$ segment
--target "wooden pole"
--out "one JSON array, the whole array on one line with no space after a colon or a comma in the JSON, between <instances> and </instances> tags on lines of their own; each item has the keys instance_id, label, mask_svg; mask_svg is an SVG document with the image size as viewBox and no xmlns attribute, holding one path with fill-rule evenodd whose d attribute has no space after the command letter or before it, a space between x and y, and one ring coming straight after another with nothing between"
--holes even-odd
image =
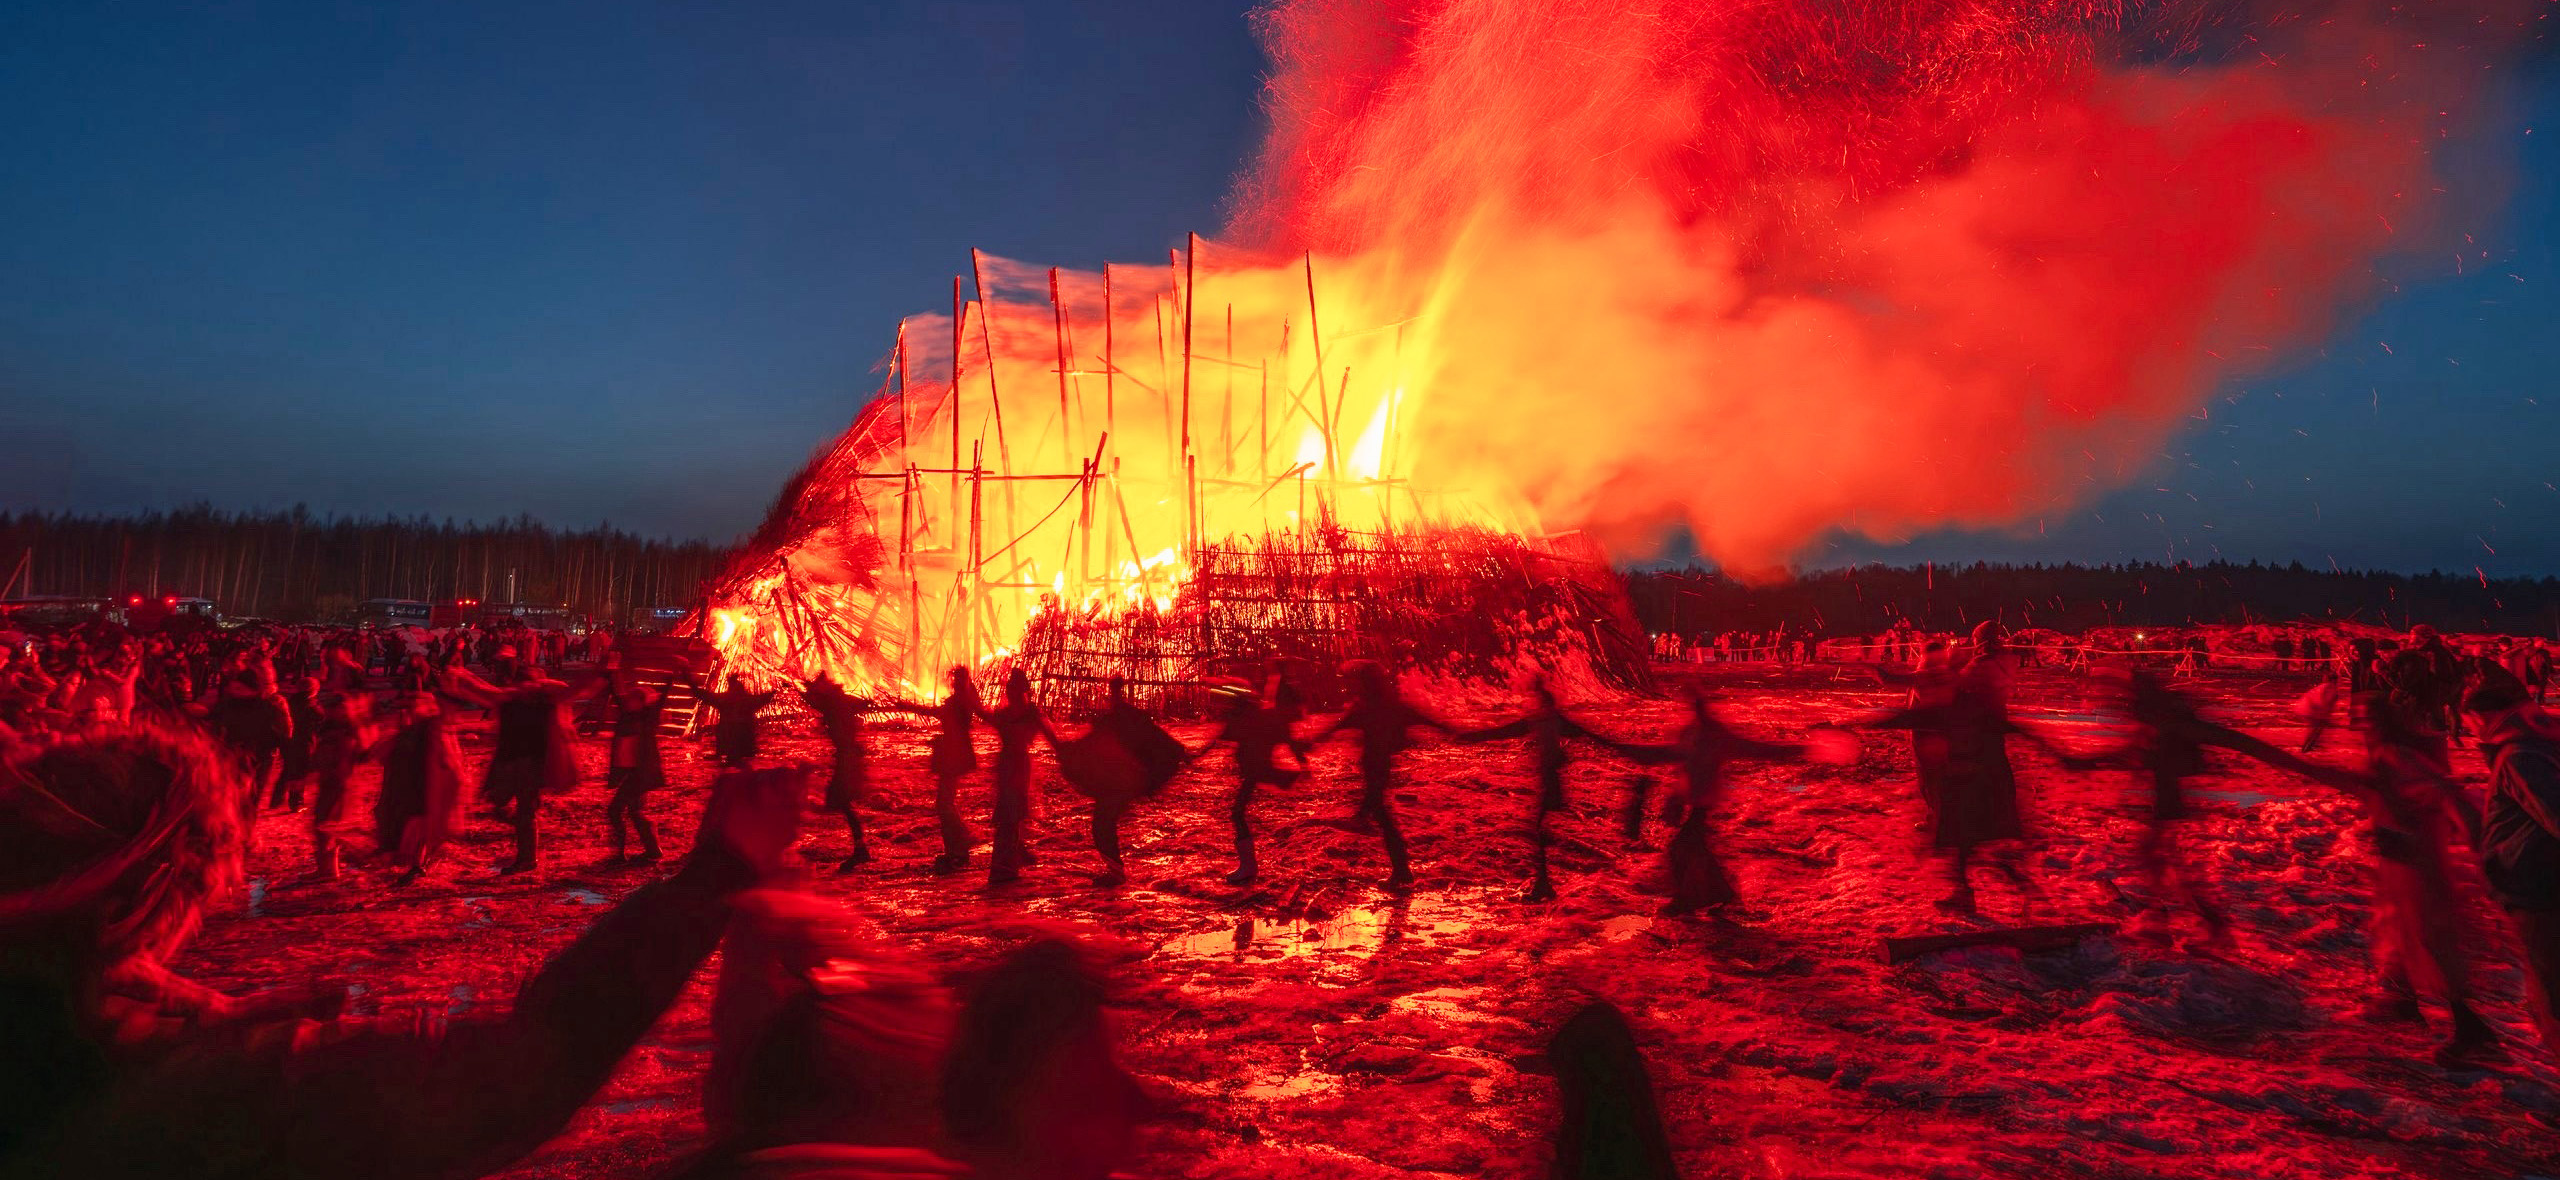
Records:
<instances>
[{"instance_id":1,"label":"wooden pole","mask_svg":"<svg viewBox=\"0 0 2560 1180\"><path fill-rule=\"evenodd\" d=\"M946 399L948 410L946 417L951 435L949 525L956 541L961 513L960 466L962 368L965 334L965 307L961 277L955 275L952 284L953 331L950 388Z\"/></svg>"},{"instance_id":2,"label":"wooden pole","mask_svg":"<svg viewBox=\"0 0 2560 1180\"><path fill-rule=\"evenodd\" d=\"M983 278L982 251L971 248L972 272L978 295L982 340L987 356L990 405L999 451L999 463L1004 474L1012 473L997 373L998 365L992 338L992 313L995 306Z\"/></svg>"},{"instance_id":3,"label":"wooden pole","mask_svg":"<svg viewBox=\"0 0 2560 1180\"><path fill-rule=\"evenodd\" d=\"M1187 235L1187 248L1181 260L1183 279L1182 289L1179 293L1183 332L1183 348L1181 423L1181 453L1187 459L1191 452L1192 385L1196 299L1196 260L1198 236L1194 233Z\"/></svg>"},{"instance_id":4,"label":"wooden pole","mask_svg":"<svg viewBox=\"0 0 2560 1180\"><path fill-rule=\"evenodd\" d=\"M909 408L907 402L907 352L905 336L905 323L902 318L898 325L893 354L893 371L896 395L899 399L900 443L901 456L906 458L909 445Z\"/></svg>"},{"instance_id":5,"label":"wooden pole","mask_svg":"<svg viewBox=\"0 0 2560 1180\"><path fill-rule=\"evenodd\" d=\"M1067 318L1062 302L1059 267L1051 267L1048 275L1053 311L1053 322L1058 364L1058 381L1060 404L1060 430L1062 454L1073 454L1073 441L1069 414L1070 386L1069 374L1071 351Z\"/></svg>"},{"instance_id":6,"label":"wooden pole","mask_svg":"<svg viewBox=\"0 0 2560 1180\"><path fill-rule=\"evenodd\" d=\"M1105 363L1106 423L1104 429L1106 436L1116 430L1116 379L1115 310L1111 264L1105 263L1103 270L1105 345Z\"/></svg>"},{"instance_id":7,"label":"wooden pole","mask_svg":"<svg viewBox=\"0 0 2560 1180\"><path fill-rule=\"evenodd\" d=\"M1222 471L1228 474L1233 472L1233 429L1234 361L1233 353L1234 306L1230 303L1225 306L1225 331L1222 343L1222 358L1225 375L1220 421Z\"/></svg>"},{"instance_id":8,"label":"wooden pole","mask_svg":"<svg viewBox=\"0 0 2560 1180\"><path fill-rule=\"evenodd\" d=\"M1324 388L1323 377L1325 368L1319 317L1317 309L1315 281L1312 269L1312 252L1302 255L1310 314L1310 340L1315 362L1314 376L1320 413L1319 426L1325 429L1328 455L1331 449L1330 430L1324 425L1333 415L1330 405L1331 396Z\"/></svg>"},{"instance_id":9,"label":"wooden pole","mask_svg":"<svg viewBox=\"0 0 2560 1180\"><path fill-rule=\"evenodd\" d=\"M909 604L908 617L908 642L906 658L902 663L911 683L924 683L930 680L930 670L923 660L921 633L921 599L920 578L911 563L907 571ZM920 498L922 477L914 473L914 466L910 464L908 478L902 486L902 505L912 498ZM911 546L907 557L912 562Z\"/></svg>"}]
</instances>

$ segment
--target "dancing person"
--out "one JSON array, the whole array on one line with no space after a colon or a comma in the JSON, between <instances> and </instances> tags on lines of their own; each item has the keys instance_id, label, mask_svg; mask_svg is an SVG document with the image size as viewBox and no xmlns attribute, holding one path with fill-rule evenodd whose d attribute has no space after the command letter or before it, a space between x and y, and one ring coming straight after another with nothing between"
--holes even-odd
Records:
<instances>
[{"instance_id":1,"label":"dancing person","mask_svg":"<svg viewBox=\"0 0 2560 1180\"><path fill-rule=\"evenodd\" d=\"M1677 917L1739 900L1731 875L1717 851L1712 821L1728 789L1731 764L1740 761L1791 762L1811 758L1838 766L1856 762L1857 741L1842 730L1828 729L1819 744L1767 742L1743 736L1727 726L1712 708L1710 692L1695 683L1687 689L1690 718L1673 744L1659 745L1606 742L1608 746L1638 764L1681 766L1687 785L1682 818L1665 854L1672 896L1662 912Z\"/></svg>"},{"instance_id":2,"label":"dancing person","mask_svg":"<svg viewBox=\"0 0 2560 1180\"><path fill-rule=\"evenodd\" d=\"M240 764L251 791L240 800L244 816L253 822L262 796L275 773L281 752L291 736L292 714L275 685L271 671L262 677L253 666L243 666L224 678L217 698L204 707L204 716L209 727Z\"/></svg>"},{"instance_id":3,"label":"dancing person","mask_svg":"<svg viewBox=\"0 0 2560 1180\"><path fill-rule=\"evenodd\" d=\"M0 1177L167 1178L277 1176L401 1180L488 1175L523 1157L564 1128L687 985L728 924L730 899L775 873L793 833L792 782L716 784L699 841L682 870L625 898L526 982L509 1008L422 1022L413 1015L341 1016L342 989L288 988L282 998L237 999L181 977L167 967L195 932L207 907L241 880L240 774L189 734L147 729L64 742L0 769L0 778L32 789L0 791L0 914L0 992L11 996L10 1051L0 1058Z\"/></svg>"},{"instance_id":4,"label":"dancing person","mask_svg":"<svg viewBox=\"0 0 2560 1180\"><path fill-rule=\"evenodd\" d=\"M989 885L1002 885L1018 879L1022 870L1034 863L1024 835L1031 804L1032 769L1031 748L1034 738L1046 737L1054 748L1058 737L1031 697L1029 679L1018 667L1008 674L999 706L983 716L997 735L999 746L994 763L993 845L990 862Z\"/></svg>"},{"instance_id":5,"label":"dancing person","mask_svg":"<svg viewBox=\"0 0 2560 1180\"><path fill-rule=\"evenodd\" d=\"M1188 749L1128 697L1126 679L1115 675L1109 679L1105 710L1094 719L1084 736L1054 745L1062 778L1092 800L1091 836L1105 869L1093 878L1096 885L1109 888L1125 884L1127 877L1119 835L1119 825L1136 801L1158 794L1190 758Z\"/></svg>"},{"instance_id":6,"label":"dancing person","mask_svg":"<svg viewBox=\"0 0 2560 1180\"><path fill-rule=\"evenodd\" d=\"M332 692L322 695L312 741L311 763L315 781L311 827L314 858L313 879L334 881L341 873L339 842L348 792L356 768L365 760L377 739L369 699L359 694Z\"/></svg>"},{"instance_id":7,"label":"dancing person","mask_svg":"<svg viewBox=\"0 0 2560 1180\"><path fill-rule=\"evenodd\" d=\"M497 718L491 756L479 797L513 827L513 857L498 871L503 875L527 872L537 867L537 816L544 797L566 793L578 779L569 709L577 701L598 691L606 684L601 676L576 689L546 676L537 668L525 664L517 668L521 678L508 687L495 686L468 671L457 669L444 674L445 691L456 698L493 709Z\"/></svg>"},{"instance_id":8,"label":"dancing person","mask_svg":"<svg viewBox=\"0 0 2560 1180\"><path fill-rule=\"evenodd\" d=\"M1237 868L1224 879L1228 885L1240 888L1253 884L1259 873L1249 807L1258 788L1265 785L1284 789L1303 773L1306 745L1293 734L1285 712L1264 702L1248 683L1230 678L1212 681L1211 693L1227 706L1219 732L1191 756L1198 758L1221 741L1232 744L1237 783L1229 808ZM1277 765L1276 752L1285 745L1299 754L1300 768L1292 770Z\"/></svg>"},{"instance_id":9,"label":"dancing person","mask_svg":"<svg viewBox=\"0 0 2560 1180\"><path fill-rule=\"evenodd\" d=\"M958 791L962 780L978 768L973 728L984 712L968 667L955 664L948 673L948 691L942 703L933 706L899 703L881 704L883 710L913 713L934 719L937 731L929 743L928 765L936 784L935 805L942 850L931 865L934 875L948 875L966 867L976 840L958 805Z\"/></svg>"},{"instance_id":10,"label":"dancing person","mask_svg":"<svg viewBox=\"0 0 2560 1180\"><path fill-rule=\"evenodd\" d=\"M2463 787L2452 779L2440 736L2413 731L2405 714L2381 701L2363 701L2355 708L2366 760L2366 778L2356 793L2368 812L2373 881L2371 946L2382 994L2368 1012L2377 1018L2413 1022L2424 1020L2418 994L2430 990L2447 1005L2451 1034L2435 1055L2441 1064L2458 1065L2498 1053L2497 1036L2473 1005L2477 994L2469 957L2485 943L2455 887L2452 842L2457 826L2471 845L2481 845L2482 815Z\"/></svg>"},{"instance_id":11,"label":"dancing person","mask_svg":"<svg viewBox=\"0 0 2560 1180\"><path fill-rule=\"evenodd\" d=\"M2351 790L2362 789L2353 776L2308 762L2262 740L2205 719L2194 701L2137 665L2110 672L2117 685L2114 707L2131 732L2117 748L2092 755L2065 758L2066 765L2079 768L2117 760L2134 766L2148 784L2150 808L2137 856L2155 914L2162 918L2164 930L2172 897L2182 898L2204 924L2209 944L2224 947L2231 942L2231 926L2222 906L2214 899L2202 871L2183 847L2179 833L2193 816L2186 787L2187 780L2206 771L2206 751L2214 747L2243 754L2271 767Z\"/></svg>"},{"instance_id":12,"label":"dancing person","mask_svg":"<svg viewBox=\"0 0 2560 1180\"><path fill-rule=\"evenodd\" d=\"M2009 736L2020 736L2058 758L2071 756L2013 720L2006 701L2011 672L2002 657L2004 638L1996 622L1986 621L1976 628L1938 702L1916 705L1856 723L1866 727L1923 730L1944 741L1944 763L1933 790L1925 778L1921 790L1929 809L1931 844L1949 854L1953 889L1938 907L1951 914L1972 915L1979 911L1970 871L1978 860L1987 863L2031 901L2041 893L2015 860L2024 834L2015 772L2006 747Z\"/></svg>"},{"instance_id":13,"label":"dancing person","mask_svg":"<svg viewBox=\"0 0 2560 1180\"><path fill-rule=\"evenodd\" d=\"M849 840L849 853L837 864L837 873L849 872L872 859L857 806L867 801L870 791L867 750L864 735L864 716L873 709L869 700L849 694L828 675L822 674L801 686L804 703L817 715L833 749L832 769L824 800L825 810L843 820Z\"/></svg>"},{"instance_id":14,"label":"dancing person","mask_svg":"<svg viewBox=\"0 0 2560 1180\"><path fill-rule=\"evenodd\" d=\"M620 684L609 696L615 710L611 726L607 784L610 794L605 813L612 847L608 863L625 863L626 820L631 833L637 836L641 850L631 863L654 864L663 857L655 828L647 813L648 793L667 784L659 735L668 701L666 690L631 678Z\"/></svg>"},{"instance_id":15,"label":"dancing person","mask_svg":"<svg viewBox=\"0 0 2560 1180\"><path fill-rule=\"evenodd\" d=\"M1562 775L1569 764L1568 739L1578 738L1599 743L1605 740L1567 717L1544 676L1533 682L1534 709L1526 716L1502 725L1459 733L1455 740L1473 743L1520 737L1528 737L1538 786L1529 828L1534 871L1522 900L1537 903L1555 900L1557 894L1549 868L1550 814L1566 806Z\"/></svg>"},{"instance_id":16,"label":"dancing person","mask_svg":"<svg viewBox=\"0 0 2560 1180\"><path fill-rule=\"evenodd\" d=\"M1392 890L1410 889L1414 883L1408 843L1390 800L1396 756L1413 745L1412 731L1418 728L1436 729L1445 735L1455 732L1449 725L1414 705L1400 693L1386 667L1372 660L1354 660L1344 666L1343 672L1352 685L1353 699L1345 713L1315 738L1318 743L1347 732L1355 735L1359 743L1358 764L1363 786L1356 815L1378 826L1391 872L1386 885Z\"/></svg>"},{"instance_id":17,"label":"dancing person","mask_svg":"<svg viewBox=\"0 0 2560 1180\"><path fill-rule=\"evenodd\" d=\"M375 847L399 871L398 883L407 884L419 878L454 828L454 813L459 806L463 773L461 756L442 707L432 693L402 693L398 715L368 756L381 766L381 781L373 811Z\"/></svg>"},{"instance_id":18,"label":"dancing person","mask_svg":"<svg viewBox=\"0 0 2560 1180\"><path fill-rule=\"evenodd\" d=\"M305 799L305 784L314 771L313 752L322 718L318 698L319 682L307 676L295 675L285 682L286 690L281 695L289 716L290 731L279 751L279 771L267 801L268 808L294 812L301 810Z\"/></svg>"},{"instance_id":19,"label":"dancing person","mask_svg":"<svg viewBox=\"0 0 2560 1180\"><path fill-rule=\"evenodd\" d=\"M2514 678L2502 675L2485 681L2468 692L2463 707L2472 714L2492 776L2479 843L2484 872L2524 951L2529 1008L2547 1050L2560 1054L2560 743L2552 717L2530 704L2528 690Z\"/></svg>"},{"instance_id":20,"label":"dancing person","mask_svg":"<svg viewBox=\"0 0 2560 1180\"><path fill-rule=\"evenodd\" d=\"M724 768L742 769L751 765L760 751L760 732L756 715L776 697L774 691L754 692L741 677L733 675L728 678L725 691L704 695L702 701L719 713L714 728L714 750L718 764Z\"/></svg>"}]
</instances>

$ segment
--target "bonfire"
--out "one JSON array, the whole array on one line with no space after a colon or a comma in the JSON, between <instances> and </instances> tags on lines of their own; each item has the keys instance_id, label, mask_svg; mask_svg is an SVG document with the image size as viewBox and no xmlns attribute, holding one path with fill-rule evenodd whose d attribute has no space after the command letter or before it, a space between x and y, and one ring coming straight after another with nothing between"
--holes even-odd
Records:
<instances>
[{"instance_id":1,"label":"bonfire","mask_svg":"<svg viewBox=\"0 0 2560 1180\"><path fill-rule=\"evenodd\" d=\"M933 695L943 668L1024 669L1050 705L1091 704L1117 676L1146 700L1183 708L1208 676L1290 673L1320 696L1341 662L1359 657L1450 680L1511 681L1550 675L1620 689L1645 683L1642 641L1600 550L1576 534L1546 534L1527 504L1468 478L1463 462L1431 462L1420 392L1408 388L1407 349L1427 332L1415 315L1329 324L1315 258L1207 270L1198 238L1166 268L1041 273L973 253L976 300L955 280L953 313L902 323L881 390L849 428L793 478L693 622L730 672L762 685L830 675L861 693L913 699Z\"/></svg>"}]
</instances>

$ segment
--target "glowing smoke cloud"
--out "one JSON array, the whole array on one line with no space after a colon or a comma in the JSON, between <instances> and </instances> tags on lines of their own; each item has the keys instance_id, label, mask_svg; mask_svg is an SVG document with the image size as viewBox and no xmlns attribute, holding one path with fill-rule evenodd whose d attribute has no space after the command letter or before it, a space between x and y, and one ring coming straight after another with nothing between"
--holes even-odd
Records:
<instances>
[{"instance_id":1,"label":"glowing smoke cloud","mask_svg":"<svg viewBox=\"0 0 2560 1180\"><path fill-rule=\"evenodd\" d=\"M1405 383L1428 392L1416 446L1448 478L1508 479L1552 528L1586 524L1628 541L1685 520L1708 555L1741 569L1772 569L1834 527L1892 540L1924 527L2004 525L2126 481L2224 378L2318 339L2367 292L2377 255L2416 244L2438 200L2427 150L2464 122L2503 45L2521 43L2540 4L2333 5L2313 12L2236 4L1661 0L1645 5L1554 0L1297 0L1261 13L1274 132L1241 193L1236 236L1355 275L1372 301L1423 313Z\"/></svg>"}]
</instances>

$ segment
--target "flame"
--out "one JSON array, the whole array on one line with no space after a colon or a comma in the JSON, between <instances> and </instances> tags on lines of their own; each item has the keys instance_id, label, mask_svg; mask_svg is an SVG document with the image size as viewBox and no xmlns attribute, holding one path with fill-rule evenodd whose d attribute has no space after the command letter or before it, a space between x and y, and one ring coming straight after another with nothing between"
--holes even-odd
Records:
<instances>
[{"instance_id":1,"label":"flame","mask_svg":"<svg viewBox=\"0 0 2560 1180\"><path fill-rule=\"evenodd\" d=\"M906 320L884 393L820 459L712 597L705 634L735 666L766 678L826 672L886 690L936 684L940 668L1002 660L1042 611L1176 612L1200 550L1276 530L1459 524L1523 533L1590 527L1639 549L1675 522L1727 567L1770 572L1837 529L1893 540L1929 528L1997 525L2127 481L2239 361L2318 337L2370 281L2368 262L2429 212L2428 144L2513 21L2480 15L2459 49L2408 50L2469 6L2356 5L2352 20L2250 23L2223 58L2198 41L2203 9L2185 1L1959 0L1918 5L1562 0L1279 0L1258 21L1274 60L1271 137L1239 192L1237 226L1166 261L1074 274L974 254L953 311Z\"/></svg>"}]
</instances>

